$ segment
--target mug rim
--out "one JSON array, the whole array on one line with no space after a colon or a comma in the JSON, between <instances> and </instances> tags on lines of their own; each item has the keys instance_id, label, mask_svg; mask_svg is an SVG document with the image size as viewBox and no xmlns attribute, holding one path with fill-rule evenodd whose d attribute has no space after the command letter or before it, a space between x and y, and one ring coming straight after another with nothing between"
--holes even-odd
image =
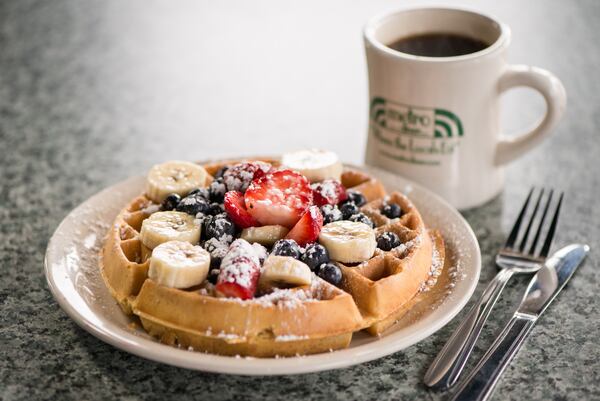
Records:
<instances>
[{"instance_id":1,"label":"mug rim","mask_svg":"<svg viewBox=\"0 0 600 401\"><path fill-rule=\"evenodd\" d=\"M434 63L446 63L468 61L484 57L495 52L509 44L511 35L510 28L504 23L494 16L468 7L442 6L411 6L380 14L368 20L363 29L363 37L367 42L381 52L390 57L404 59L417 62ZM418 10L458 11L476 15L487 19L497 24L501 33L496 40L490 45L479 51L467 54L455 56L443 57L419 56L399 51L391 48L375 38L375 35L379 27L388 20L402 14Z\"/></svg>"}]
</instances>

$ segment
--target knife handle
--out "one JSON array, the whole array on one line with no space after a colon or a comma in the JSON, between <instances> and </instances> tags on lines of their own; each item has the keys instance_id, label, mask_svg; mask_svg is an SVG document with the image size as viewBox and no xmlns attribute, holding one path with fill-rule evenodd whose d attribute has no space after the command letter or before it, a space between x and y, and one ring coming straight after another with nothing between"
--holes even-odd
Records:
<instances>
[{"instance_id":1,"label":"knife handle","mask_svg":"<svg viewBox=\"0 0 600 401\"><path fill-rule=\"evenodd\" d=\"M452 401L484 401L488 399L492 392L501 375L517 353L526 338L535 324L536 318L530 315L516 314L510 321L474 370L465 381L461 385L452 399Z\"/></svg>"},{"instance_id":2,"label":"knife handle","mask_svg":"<svg viewBox=\"0 0 600 401\"><path fill-rule=\"evenodd\" d=\"M424 382L427 386L446 389L454 385L458 380L487 320L489 315L505 286L514 273L512 269L508 268L500 271L488 285L479 300L475 303L435 358L424 377Z\"/></svg>"}]
</instances>

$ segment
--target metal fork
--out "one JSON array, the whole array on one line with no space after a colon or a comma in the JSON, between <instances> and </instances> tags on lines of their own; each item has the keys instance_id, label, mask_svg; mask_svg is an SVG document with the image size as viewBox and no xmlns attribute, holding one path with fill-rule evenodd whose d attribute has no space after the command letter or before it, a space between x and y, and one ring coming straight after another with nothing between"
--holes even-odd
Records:
<instances>
[{"instance_id":1,"label":"metal fork","mask_svg":"<svg viewBox=\"0 0 600 401\"><path fill-rule=\"evenodd\" d=\"M485 323L492 309L509 279L515 274L526 273L530 274L538 271L546 260L554 237L564 194L561 192L555 207L553 218L547 230L541 250L536 255L536 250L553 197L553 190L549 191L533 240L528 244L529 237L540 208L545 190L541 189L526 227L523 229L523 222L534 192L532 187L504 245L496 256L495 261L500 270L484 291L480 299L476 302L435 359L425 375L424 380L426 386L446 389L454 385L457 381L471 353Z\"/></svg>"}]
</instances>

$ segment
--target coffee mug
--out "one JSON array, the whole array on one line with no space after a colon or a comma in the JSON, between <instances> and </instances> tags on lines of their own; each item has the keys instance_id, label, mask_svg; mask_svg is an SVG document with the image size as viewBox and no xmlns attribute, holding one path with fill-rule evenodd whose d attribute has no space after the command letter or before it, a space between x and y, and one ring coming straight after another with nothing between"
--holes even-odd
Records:
<instances>
[{"instance_id":1,"label":"coffee mug","mask_svg":"<svg viewBox=\"0 0 600 401\"><path fill-rule=\"evenodd\" d=\"M497 195L503 187L503 167L537 145L549 135L562 116L566 103L565 89L560 81L549 72L536 67L507 64L506 57L510 41L510 31L507 26L493 18L474 11L452 8L425 7L403 10L373 19L367 23L364 33L368 69L370 105L368 138L365 163L400 174L433 190L461 210L480 205ZM526 86L535 89L544 97L547 107L546 114L538 125L529 132L510 138L501 136L499 120L499 100L502 93L516 86ZM402 39L417 50L433 34L484 43L483 49L466 54L438 57L411 54L393 49L389 46Z\"/></svg>"}]
</instances>

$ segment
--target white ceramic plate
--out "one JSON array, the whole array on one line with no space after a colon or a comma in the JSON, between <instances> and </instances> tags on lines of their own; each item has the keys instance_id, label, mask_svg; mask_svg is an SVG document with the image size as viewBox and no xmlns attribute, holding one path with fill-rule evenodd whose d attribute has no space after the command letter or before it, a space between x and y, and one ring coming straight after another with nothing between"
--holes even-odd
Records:
<instances>
[{"instance_id":1,"label":"white ceramic plate","mask_svg":"<svg viewBox=\"0 0 600 401\"><path fill-rule=\"evenodd\" d=\"M122 312L107 290L99 272L97 257L106 231L120 210L134 197L144 190L144 177L134 177L101 191L76 208L62 221L49 242L45 260L45 273L51 291L62 308L80 326L98 338L118 348L145 358L181 367L219 373L250 375L276 375L305 373L346 367L386 356L416 343L440 329L462 309L474 291L479 277L481 263L479 246L472 230L459 213L443 200L429 191L398 176L370 168L363 168L381 179L388 191L399 190L407 194L419 209L428 227L440 229L445 240L450 261L447 271L451 277L451 282L433 292L426 300L419 303L403 319L380 338L360 333L355 334L349 348L329 353L290 358L269 359L225 357L180 349L157 342L134 324L134 320Z\"/></svg>"}]
</instances>

